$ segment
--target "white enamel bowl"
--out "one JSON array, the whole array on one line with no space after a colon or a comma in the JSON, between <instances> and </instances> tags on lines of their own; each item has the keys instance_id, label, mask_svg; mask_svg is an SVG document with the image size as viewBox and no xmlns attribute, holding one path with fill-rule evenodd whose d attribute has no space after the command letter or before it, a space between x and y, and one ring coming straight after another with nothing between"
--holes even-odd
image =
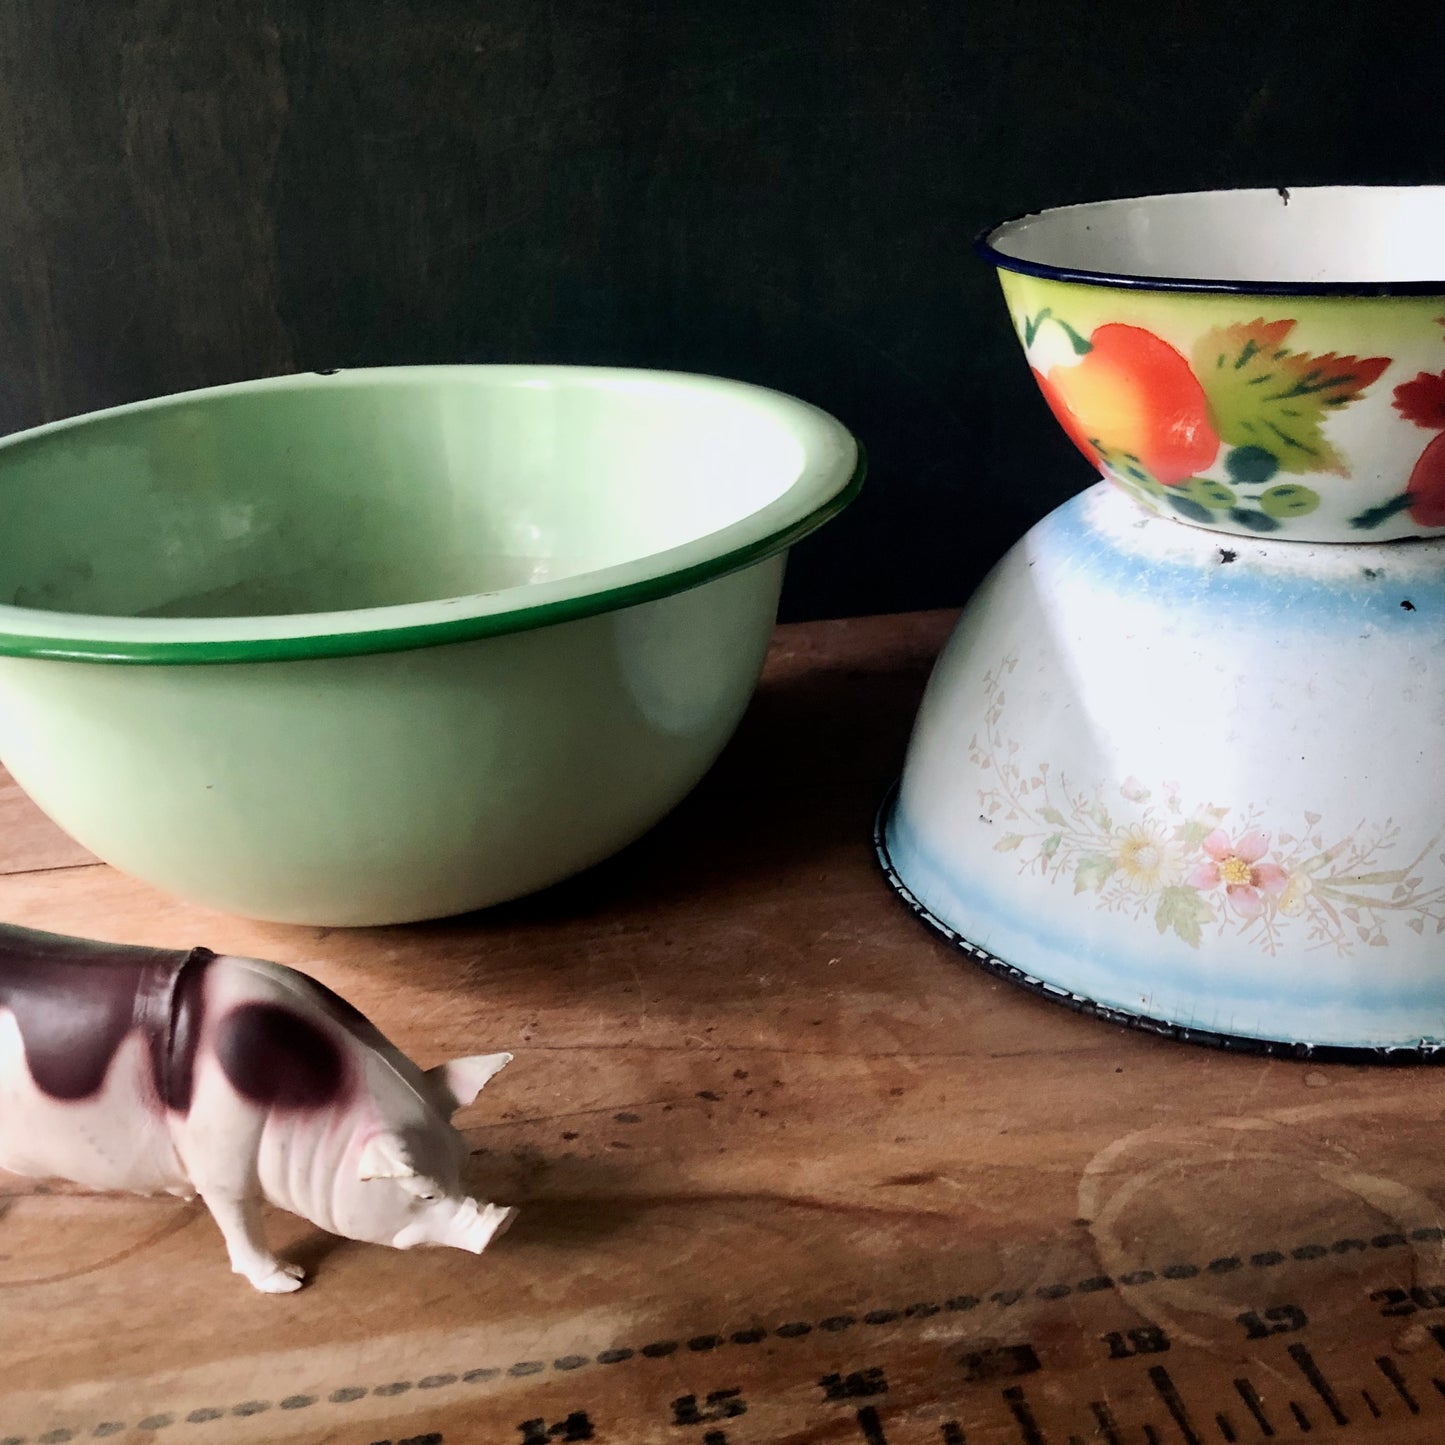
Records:
<instances>
[{"instance_id":1,"label":"white enamel bowl","mask_svg":"<svg viewBox=\"0 0 1445 1445\"><path fill-rule=\"evenodd\" d=\"M917 721L900 790L880 832L885 861L912 904L986 963L1076 1007L1210 1042L1315 1053L1392 1050L1428 1057L1445 1044L1445 541L1332 548L1228 538L1141 514L1127 498L1102 483L1053 512L1014 547L971 601L932 676Z\"/></svg>"}]
</instances>

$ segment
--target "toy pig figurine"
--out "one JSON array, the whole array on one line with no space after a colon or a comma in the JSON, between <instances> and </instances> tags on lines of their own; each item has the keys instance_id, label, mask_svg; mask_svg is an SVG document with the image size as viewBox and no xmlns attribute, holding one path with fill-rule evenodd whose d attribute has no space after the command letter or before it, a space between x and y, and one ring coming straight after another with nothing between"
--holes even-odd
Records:
<instances>
[{"instance_id":1,"label":"toy pig figurine","mask_svg":"<svg viewBox=\"0 0 1445 1445\"><path fill-rule=\"evenodd\" d=\"M222 1231L233 1269L265 1293L299 1289L303 1271L276 1258L265 1246L258 1205L263 1198L341 1236L398 1247L445 1244L479 1253L510 1224L517 1211L466 1197L458 1183L466 1145L449 1121L512 1056L506 1052L459 1059L424 1072L411 1063L359 1012L315 980L284 966L246 958L105 944L0 925L0 1168L31 1176L57 1176L99 1189L200 1196Z\"/></svg>"}]
</instances>

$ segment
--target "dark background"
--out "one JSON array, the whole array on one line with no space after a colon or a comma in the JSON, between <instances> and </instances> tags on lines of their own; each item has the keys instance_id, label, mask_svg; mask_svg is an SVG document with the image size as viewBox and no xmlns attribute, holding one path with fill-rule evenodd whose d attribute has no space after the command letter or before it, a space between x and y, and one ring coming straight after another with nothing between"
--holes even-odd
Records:
<instances>
[{"instance_id":1,"label":"dark background","mask_svg":"<svg viewBox=\"0 0 1445 1445\"><path fill-rule=\"evenodd\" d=\"M421 361L539 360L672 367L748 378L810 398L851 425L871 452L871 481L852 509L795 552L783 614L796 619L959 603L1009 542L1091 475L1048 419L1016 351L992 275L968 250L983 224L1042 205L1150 191L1246 184L1445 180L1440 19L1420 8L1294 0L1186 4L1157 0L787 0L654 4L633 0L0 0L0 430L173 390L292 370Z\"/></svg>"}]
</instances>

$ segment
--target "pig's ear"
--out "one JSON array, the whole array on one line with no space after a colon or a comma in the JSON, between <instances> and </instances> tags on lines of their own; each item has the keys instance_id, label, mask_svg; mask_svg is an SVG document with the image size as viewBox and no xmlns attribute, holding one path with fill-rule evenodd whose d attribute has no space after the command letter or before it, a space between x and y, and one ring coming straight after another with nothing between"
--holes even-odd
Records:
<instances>
[{"instance_id":1,"label":"pig's ear","mask_svg":"<svg viewBox=\"0 0 1445 1445\"><path fill-rule=\"evenodd\" d=\"M404 1141L396 1133L378 1133L367 1140L362 1150L359 1166L359 1175L362 1180L385 1179L408 1179L416 1176L418 1172L410 1158Z\"/></svg>"},{"instance_id":2,"label":"pig's ear","mask_svg":"<svg viewBox=\"0 0 1445 1445\"><path fill-rule=\"evenodd\" d=\"M458 1110L471 1104L488 1081L512 1060L513 1054L503 1052L456 1059L427 1071L426 1076L432 1085L440 1107L449 1116Z\"/></svg>"}]
</instances>

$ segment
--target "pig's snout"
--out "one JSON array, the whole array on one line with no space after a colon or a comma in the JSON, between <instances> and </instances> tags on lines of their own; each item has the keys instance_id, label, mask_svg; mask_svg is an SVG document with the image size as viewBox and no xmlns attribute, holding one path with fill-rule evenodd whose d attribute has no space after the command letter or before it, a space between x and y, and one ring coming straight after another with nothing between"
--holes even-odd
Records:
<instances>
[{"instance_id":1,"label":"pig's snout","mask_svg":"<svg viewBox=\"0 0 1445 1445\"><path fill-rule=\"evenodd\" d=\"M518 1212L515 1208L501 1206L489 1203L483 1205L470 1198L464 1198L444 1210L431 1211L425 1218L416 1220L391 1241L396 1247L409 1248L419 1244L431 1244L464 1249L479 1254L511 1225Z\"/></svg>"},{"instance_id":2,"label":"pig's snout","mask_svg":"<svg viewBox=\"0 0 1445 1445\"><path fill-rule=\"evenodd\" d=\"M518 1210L514 1207L502 1207L492 1203L478 1208L475 1219L468 1226L465 1239L460 1242L462 1247L480 1254L497 1238L506 1232L517 1216Z\"/></svg>"}]
</instances>

